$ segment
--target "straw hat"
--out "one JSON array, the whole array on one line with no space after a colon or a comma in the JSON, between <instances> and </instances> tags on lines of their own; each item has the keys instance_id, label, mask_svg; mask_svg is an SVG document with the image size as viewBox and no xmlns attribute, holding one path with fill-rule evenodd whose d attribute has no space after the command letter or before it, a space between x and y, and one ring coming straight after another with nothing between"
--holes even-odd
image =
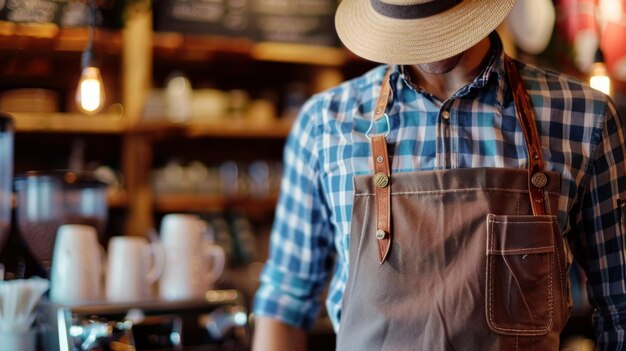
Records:
<instances>
[{"instance_id":1,"label":"straw hat","mask_svg":"<svg viewBox=\"0 0 626 351\"><path fill-rule=\"evenodd\" d=\"M343 44L357 55L372 61L391 64L416 64L433 62L454 56L471 47L487 36L504 20L515 4L517 0L343 0L338 7L335 18L336 30Z\"/></svg>"}]
</instances>

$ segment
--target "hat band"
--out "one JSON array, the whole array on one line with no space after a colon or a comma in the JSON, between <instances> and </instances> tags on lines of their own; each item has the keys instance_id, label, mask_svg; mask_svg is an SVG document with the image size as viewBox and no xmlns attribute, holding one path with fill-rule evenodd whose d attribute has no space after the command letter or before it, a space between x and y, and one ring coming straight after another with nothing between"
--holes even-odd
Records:
<instances>
[{"instance_id":1,"label":"hat band","mask_svg":"<svg viewBox=\"0 0 626 351\"><path fill-rule=\"evenodd\" d=\"M396 19L415 19L433 16L449 10L458 4L462 2L462 0L435 0L419 4L403 5L390 4L379 0L370 0L373 9L378 13L384 16Z\"/></svg>"}]
</instances>

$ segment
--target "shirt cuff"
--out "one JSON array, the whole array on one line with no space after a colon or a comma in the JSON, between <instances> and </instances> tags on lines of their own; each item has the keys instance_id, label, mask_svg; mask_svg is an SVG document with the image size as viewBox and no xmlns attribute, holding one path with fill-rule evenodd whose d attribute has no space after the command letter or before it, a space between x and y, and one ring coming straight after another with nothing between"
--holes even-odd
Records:
<instances>
[{"instance_id":1,"label":"shirt cuff","mask_svg":"<svg viewBox=\"0 0 626 351\"><path fill-rule=\"evenodd\" d=\"M593 316L593 321L596 328L596 333L599 351L609 351L622 350L626 349L625 335L626 317L626 311L622 311L615 306L602 310L597 308Z\"/></svg>"},{"instance_id":2,"label":"shirt cuff","mask_svg":"<svg viewBox=\"0 0 626 351\"><path fill-rule=\"evenodd\" d=\"M256 317L261 316L272 318L293 326L309 330L311 329L317 317L320 308L320 304L317 297L311 295L311 290L303 288L312 284L290 274L281 273L266 266L264 271L261 276L261 285L255 295L253 311Z\"/></svg>"}]
</instances>

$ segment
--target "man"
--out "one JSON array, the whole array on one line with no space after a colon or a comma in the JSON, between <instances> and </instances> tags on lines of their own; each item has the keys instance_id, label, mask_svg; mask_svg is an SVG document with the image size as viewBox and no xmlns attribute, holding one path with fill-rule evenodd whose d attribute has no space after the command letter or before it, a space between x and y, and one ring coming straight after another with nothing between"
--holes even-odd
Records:
<instances>
[{"instance_id":1,"label":"man","mask_svg":"<svg viewBox=\"0 0 626 351\"><path fill-rule=\"evenodd\" d=\"M565 76L513 61L504 55L499 37L493 32L513 7L516 0L343 0L336 13L336 28L343 43L356 54L373 61L387 64L310 99L302 110L285 147L285 172L271 240L271 250L255 301L256 324L254 350L303 350L306 331L319 313L319 297L333 271L326 307L338 333L337 350L559 350L559 335L569 315L571 304L567 271L574 257L586 271L597 339L601 350L623 350L626 301L624 215L626 184L624 139L614 103L606 96Z\"/></svg>"}]
</instances>

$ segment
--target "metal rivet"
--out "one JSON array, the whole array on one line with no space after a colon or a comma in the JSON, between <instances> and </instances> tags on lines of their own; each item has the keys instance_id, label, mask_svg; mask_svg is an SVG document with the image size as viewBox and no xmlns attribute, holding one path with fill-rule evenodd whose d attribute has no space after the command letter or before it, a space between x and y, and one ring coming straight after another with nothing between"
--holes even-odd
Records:
<instances>
[{"instance_id":1,"label":"metal rivet","mask_svg":"<svg viewBox=\"0 0 626 351\"><path fill-rule=\"evenodd\" d=\"M548 182L548 178L545 174L541 172L536 172L538 173L533 174L531 178L531 181L532 185L538 188L542 188L546 186Z\"/></svg>"},{"instance_id":2,"label":"metal rivet","mask_svg":"<svg viewBox=\"0 0 626 351\"><path fill-rule=\"evenodd\" d=\"M539 159L539 155L535 153L533 156L535 160Z\"/></svg>"},{"instance_id":3,"label":"metal rivet","mask_svg":"<svg viewBox=\"0 0 626 351\"><path fill-rule=\"evenodd\" d=\"M376 231L376 238L379 240L381 240L385 238L386 236L386 232L383 230L380 229Z\"/></svg>"},{"instance_id":4,"label":"metal rivet","mask_svg":"<svg viewBox=\"0 0 626 351\"><path fill-rule=\"evenodd\" d=\"M379 108L380 109L376 109L375 112L376 114L380 114L384 111L383 110Z\"/></svg>"},{"instance_id":5,"label":"metal rivet","mask_svg":"<svg viewBox=\"0 0 626 351\"><path fill-rule=\"evenodd\" d=\"M374 185L379 188L382 188L387 186L389 182L388 176L386 174L382 173L376 173L374 177Z\"/></svg>"},{"instance_id":6,"label":"metal rivet","mask_svg":"<svg viewBox=\"0 0 626 351\"><path fill-rule=\"evenodd\" d=\"M443 111L441 115L442 118L448 120L450 117L450 115L448 111Z\"/></svg>"},{"instance_id":7,"label":"metal rivet","mask_svg":"<svg viewBox=\"0 0 626 351\"><path fill-rule=\"evenodd\" d=\"M381 156L378 156L376 159L376 160L378 163L382 163L384 160L385 159Z\"/></svg>"}]
</instances>

